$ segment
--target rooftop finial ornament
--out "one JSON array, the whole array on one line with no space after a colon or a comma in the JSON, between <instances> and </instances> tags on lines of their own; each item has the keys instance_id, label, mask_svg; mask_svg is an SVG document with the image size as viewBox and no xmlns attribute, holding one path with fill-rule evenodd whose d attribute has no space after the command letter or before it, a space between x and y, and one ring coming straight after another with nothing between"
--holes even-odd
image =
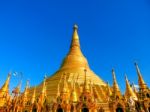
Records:
<instances>
[{"instance_id":1,"label":"rooftop finial ornament","mask_svg":"<svg viewBox=\"0 0 150 112\"><path fill-rule=\"evenodd\" d=\"M79 29L78 28L77 24L74 24L73 29L75 30Z\"/></svg>"}]
</instances>

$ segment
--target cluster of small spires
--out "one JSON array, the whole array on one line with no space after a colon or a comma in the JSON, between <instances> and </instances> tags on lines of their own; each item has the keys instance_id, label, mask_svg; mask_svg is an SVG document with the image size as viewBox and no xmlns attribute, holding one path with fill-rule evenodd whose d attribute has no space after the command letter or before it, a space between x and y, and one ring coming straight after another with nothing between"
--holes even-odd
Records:
<instances>
[{"instance_id":1,"label":"cluster of small spires","mask_svg":"<svg viewBox=\"0 0 150 112\"><path fill-rule=\"evenodd\" d=\"M54 88L58 91L54 91L55 95L55 97L52 102L49 101L50 97L49 93L47 93L50 85L51 83L48 86L48 80L45 76L43 83L39 86L38 87L41 89L37 89L37 86L31 88L29 86L29 81L27 81L26 86L23 93L20 92L21 86L21 81L18 85L12 92L12 95L10 95L9 90L10 73L7 78L7 79L2 87L1 86L0 93L0 112L2 107L3 108L10 112L10 108L13 112L23 111L24 110L28 110L32 112L32 110L37 109L37 112L49 112L46 109L50 108L55 111L61 108L66 111L69 112L73 105L73 112L81 112L81 110L87 108L87 109L91 109L91 111L98 112L94 110L100 110L100 112L104 112L102 108L103 108L104 104L108 108L107 112L116 112L115 110L120 107L124 109L125 111L125 106L129 107L130 105L131 104L127 101L132 99L140 105L149 104L144 102L146 101L150 101L150 91L143 78L142 77L140 70L137 64L135 62L135 65L138 76L139 91L136 91L136 89L131 87L131 86L128 80L127 76L125 76L126 86L126 90L124 95L120 92L119 86L116 79L115 71L113 70L112 69L113 83L112 87L107 83L105 83L101 80L96 77L94 73L90 70L88 63L86 59L81 52L79 39L77 31L78 27L75 25L69 52L62 64L59 71L65 71L68 69L78 73L78 72L82 73L80 71L76 71L74 70L79 70L73 68L77 68L84 71L83 79L84 79L82 83L78 84L79 75L79 73L76 79L74 74L73 79L69 84L68 79L68 75L64 72L59 72L62 73L60 78L60 74L59 76L58 83L56 81L57 87ZM87 79L87 75L91 75L93 75L91 79ZM130 112L134 112L131 108ZM59 74L55 74L55 76L58 75ZM98 82L100 84L95 84ZM79 88L77 91L77 87ZM29 95L29 91L30 89L30 93ZM80 79L82 79L81 76ZM146 99L148 98L149 100Z\"/></svg>"},{"instance_id":2,"label":"cluster of small spires","mask_svg":"<svg viewBox=\"0 0 150 112\"><path fill-rule=\"evenodd\" d=\"M110 96L114 96L114 98L122 96L122 95L117 82L115 73L113 68L112 72L113 78L113 85L111 89L109 85L107 82L106 86L108 90L108 95ZM67 75L63 74L61 80L60 78L60 82L58 84L57 97L58 97L62 94L64 94L68 92L68 86L66 76ZM126 86L126 90L124 95L126 98L130 98L131 96L136 100L138 99L136 93L137 95L137 93L136 89L131 87L131 85L128 80L127 76L125 75ZM138 75L139 91L144 91L148 88L142 77L141 73L137 64L135 62L136 70ZM2 87L1 86L0 92L0 96L4 95L4 92L6 96L7 95L9 94L9 83L11 74L9 73L6 81ZM85 75L85 79L83 89L82 91L87 92L91 91L92 92L97 90L95 89L91 90L92 86L90 87L89 88L89 83L87 82L86 75L86 69L84 69ZM75 90L75 83L78 81L73 80L72 87L71 98L75 103L77 100L77 98ZM41 96L40 95L39 100L43 100L41 99L45 96L42 96L42 95L46 95L46 77L44 77L43 85L42 88L43 88L41 94L42 92ZM27 81L25 89L22 95L23 95L23 100L25 101L27 97L27 91L29 88L29 81ZM18 85L12 92L13 94L14 92L15 96L19 94L20 94L21 82ZM31 101L33 103L35 99L36 95L36 87L35 87ZM60 91L60 83L62 80L63 77L63 85L61 93ZM91 82L90 80L90 85L92 85ZM66 99L65 96L64 99Z\"/></svg>"}]
</instances>

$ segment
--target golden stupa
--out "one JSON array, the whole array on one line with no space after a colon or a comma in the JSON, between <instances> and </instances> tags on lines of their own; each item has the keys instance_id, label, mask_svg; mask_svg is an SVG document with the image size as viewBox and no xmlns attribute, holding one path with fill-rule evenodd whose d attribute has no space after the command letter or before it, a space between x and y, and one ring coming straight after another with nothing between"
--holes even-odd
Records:
<instances>
[{"instance_id":1,"label":"golden stupa","mask_svg":"<svg viewBox=\"0 0 150 112\"><path fill-rule=\"evenodd\" d=\"M20 90L21 86L21 81L18 85L12 92L12 94L9 93L9 89L10 73L8 76L4 84L0 89L0 112L150 112L150 90L143 78L139 68L137 64L135 64L138 77L139 89L135 88L133 84L132 86L125 75L126 89L123 95L121 92L118 85L114 68L112 71L113 81L113 85L109 87L109 84L104 82L101 78L92 71L89 66L87 60L82 53L80 48L80 44L79 37L77 32L78 28L77 25L74 25L73 30L72 41L70 47L69 53L67 55L64 59L58 71L49 77L44 77L43 81L40 85L33 87L29 87L29 81L27 81L25 89L21 94Z\"/></svg>"},{"instance_id":2,"label":"golden stupa","mask_svg":"<svg viewBox=\"0 0 150 112\"><path fill-rule=\"evenodd\" d=\"M64 74L66 75L67 81L70 87L71 85L73 80L76 79L78 84L81 85L84 83L84 69L88 70L87 71L87 79L90 83L90 81L94 81L94 84L98 86L96 87L102 86L106 86L106 83L90 69L89 65L87 60L83 54L80 47L80 42L78 34L78 26L76 25L74 25L73 30L72 41L70 47L69 53L67 55L64 59L58 71L57 71L51 76L46 79L46 89L47 97L51 99L48 100L51 100L56 97L58 85L61 80L62 79ZM44 84L40 84L40 85L36 87L37 94L38 93L40 93L42 89L42 85ZM29 90L29 95L32 95L34 88L34 87ZM80 86L75 85L78 87Z\"/></svg>"}]
</instances>

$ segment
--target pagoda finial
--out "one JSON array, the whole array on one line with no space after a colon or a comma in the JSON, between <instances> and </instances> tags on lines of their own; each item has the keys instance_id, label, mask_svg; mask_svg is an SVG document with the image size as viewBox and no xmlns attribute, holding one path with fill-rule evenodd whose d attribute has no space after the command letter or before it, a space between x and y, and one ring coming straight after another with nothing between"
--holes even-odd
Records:
<instances>
[{"instance_id":1,"label":"pagoda finial","mask_svg":"<svg viewBox=\"0 0 150 112\"><path fill-rule=\"evenodd\" d=\"M75 47L80 47L80 45L78 33L78 26L75 24L73 28L73 32L72 39L71 48L77 46Z\"/></svg>"},{"instance_id":2,"label":"pagoda finial","mask_svg":"<svg viewBox=\"0 0 150 112\"><path fill-rule=\"evenodd\" d=\"M66 77L66 73L64 73L64 79L63 84L63 88L62 92L64 93L68 92L68 85Z\"/></svg>"},{"instance_id":3,"label":"pagoda finial","mask_svg":"<svg viewBox=\"0 0 150 112\"><path fill-rule=\"evenodd\" d=\"M137 96L136 95L132 89L130 85L127 77L125 73L125 76L126 86L125 97L129 99L131 97L135 99L133 100L137 100Z\"/></svg>"},{"instance_id":4,"label":"pagoda finial","mask_svg":"<svg viewBox=\"0 0 150 112\"><path fill-rule=\"evenodd\" d=\"M83 67L85 64L88 68L89 66L87 60L82 53L80 46L80 40L78 34L78 29L77 25L74 25L73 30L72 38L69 51L67 55L64 59L61 65L60 69L63 69L75 67Z\"/></svg>"},{"instance_id":5,"label":"pagoda finial","mask_svg":"<svg viewBox=\"0 0 150 112\"><path fill-rule=\"evenodd\" d=\"M112 69L113 81L113 96L116 97L116 96L119 97L121 96L121 93L117 82L115 73L114 69Z\"/></svg>"},{"instance_id":6,"label":"pagoda finial","mask_svg":"<svg viewBox=\"0 0 150 112\"><path fill-rule=\"evenodd\" d=\"M112 70L113 80L113 87L118 91L120 91L119 88L116 78L115 72L113 68Z\"/></svg>"},{"instance_id":7,"label":"pagoda finial","mask_svg":"<svg viewBox=\"0 0 150 112\"><path fill-rule=\"evenodd\" d=\"M25 106L26 101L27 103L28 98L27 97L29 85L29 80L26 81L26 85L22 98L23 102L23 106Z\"/></svg>"},{"instance_id":8,"label":"pagoda finial","mask_svg":"<svg viewBox=\"0 0 150 112\"><path fill-rule=\"evenodd\" d=\"M82 88L84 88L83 92L89 92L90 90L89 91L89 86L87 82L87 69L86 68L84 69L85 75L84 87Z\"/></svg>"},{"instance_id":9,"label":"pagoda finial","mask_svg":"<svg viewBox=\"0 0 150 112\"><path fill-rule=\"evenodd\" d=\"M39 98L38 102L42 107L44 103L44 102L46 99L46 76L44 76L44 80L42 84L42 91L38 98Z\"/></svg>"},{"instance_id":10,"label":"pagoda finial","mask_svg":"<svg viewBox=\"0 0 150 112\"><path fill-rule=\"evenodd\" d=\"M147 86L143 78L137 63L135 61L135 65L138 76L138 82L141 90L142 89L146 89L147 87Z\"/></svg>"},{"instance_id":11,"label":"pagoda finial","mask_svg":"<svg viewBox=\"0 0 150 112\"><path fill-rule=\"evenodd\" d=\"M73 28L74 30L78 30L78 28L77 24L74 24Z\"/></svg>"},{"instance_id":12,"label":"pagoda finial","mask_svg":"<svg viewBox=\"0 0 150 112\"><path fill-rule=\"evenodd\" d=\"M70 99L70 100L75 103L76 101L77 103L78 98L77 100L77 95L75 87L75 80L73 80L73 85L71 94Z\"/></svg>"},{"instance_id":13,"label":"pagoda finial","mask_svg":"<svg viewBox=\"0 0 150 112\"><path fill-rule=\"evenodd\" d=\"M32 104L34 104L36 95L36 87L35 85L34 89L31 101Z\"/></svg>"},{"instance_id":14,"label":"pagoda finial","mask_svg":"<svg viewBox=\"0 0 150 112\"><path fill-rule=\"evenodd\" d=\"M11 74L12 73L8 73L7 79L6 80L4 84L1 88L0 90L0 94L7 93L9 93L9 85Z\"/></svg>"},{"instance_id":15,"label":"pagoda finial","mask_svg":"<svg viewBox=\"0 0 150 112\"><path fill-rule=\"evenodd\" d=\"M25 89L24 94L27 94L27 91L29 87L29 80L26 81L26 85Z\"/></svg>"},{"instance_id":16,"label":"pagoda finial","mask_svg":"<svg viewBox=\"0 0 150 112\"><path fill-rule=\"evenodd\" d=\"M42 90L42 94L46 94L46 76L44 76L44 78Z\"/></svg>"},{"instance_id":17,"label":"pagoda finial","mask_svg":"<svg viewBox=\"0 0 150 112\"><path fill-rule=\"evenodd\" d=\"M60 96L60 83L58 83L57 90L57 97L56 98Z\"/></svg>"}]
</instances>

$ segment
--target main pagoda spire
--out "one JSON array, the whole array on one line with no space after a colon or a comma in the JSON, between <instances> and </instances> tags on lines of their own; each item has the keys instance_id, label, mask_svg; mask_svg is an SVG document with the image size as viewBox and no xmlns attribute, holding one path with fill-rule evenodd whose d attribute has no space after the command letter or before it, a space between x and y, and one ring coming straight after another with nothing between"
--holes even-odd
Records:
<instances>
[{"instance_id":1,"label":"main pagoda spire","mask_svg":"<svg viewBox=\"0 0 150 112\"><path fill-rule=\"evenodd\" d=\"M79 94L77 93L82 93L82 90L80 86L76 86L84 84L85 80L85 73L84 69L86 68L86 79L88 80L90 79L94 81L95 85L101 85L106 86L106 83L97 75L91 70L88 64L88 62L86 58L83 54L81 50L80 44L80 40L78 34L78 29L77 25L74 25L73 30L73 32L71 42L68 53L67 54L62 62L62 63L59 69L51 76L47 78L46 83L46 87L48 88L47 93L47 97L49 97L51 101L54 98L61 96L62 92L62 90L66 91L66 87L63 86L63 83L62 84L61 86L60 81L61 79L62 81L63 82L65 80L68 86L67 89L67 91L71 92L72 90L70 87L70 86L72 83L72 77L76 78L76 76L78 80L75 83L77 91L76 91L78 96ZM42 91L42 84L44 83L42 83L38 86L37 87L37 91ZM65 75L66 79L62 78L62 77L65 72ZM33 87L32 90L31 89L30 94L33 94ZM70 94L66 93L68 94L67 97L68 99L70 96ZM61 45L65 45L63 46L67 45L65 43ZM66 97L65 94L64 97ZM79 91L78 89L79 87Z\"/></svg>"},{"instance_id":2,"label":"main pagoda spire","mask_svg":"<svg viewBox=\"0 0 150 112\"><path fill-rule=\"evenodd\" d=\"M61 64L61 69L67 68L80 67L84 68L85 66L88 67L88 63L86 59L82 53L80 46L80 40L78 34L78 26L76 25L74 25L73 30L72 39L69 51L67 55L63 61L62 66Z\"/></svg>"},{"instance_id":3,"label":"main pagoda spire","mask_svg":"<svg viewBox=\"0 0 150 112\"><path fill-rule=\"evenodd\" d=\"M79 47L80 47L80 43L78 34L77 30L78 32L78 26L75 24L73 28L73 32L71 45L70 48Z\"/></svg>"}]
</instances>

